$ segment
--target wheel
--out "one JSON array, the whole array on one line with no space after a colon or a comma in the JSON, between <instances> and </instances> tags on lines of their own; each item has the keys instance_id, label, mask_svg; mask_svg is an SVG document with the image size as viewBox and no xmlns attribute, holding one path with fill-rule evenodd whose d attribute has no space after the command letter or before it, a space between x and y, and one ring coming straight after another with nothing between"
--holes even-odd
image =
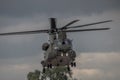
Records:
<instances>
[{"instance_id":1,"label":"wheel","mask_svg":"<svg viewBox=\"0 0 120 80\"><path fill-rule=\"evenodd\" d=\"M50 68L50 65L48 63L47 68Z\"/></svg>"},{"instance_id":2,"label":"wheel","mask_svg":"<svg viewBox=\"0 0 120 80\"><path fill-rule=\"evenodd\" d=\"M45 73L45 68L43 68L43 73Z\"/></svg>"},{"instance_id":3,"label":"wheel","mask_svg":"<svg viewBox=\"0 0 120 80\"><path fill-rule=\"evenodd\" d=\"M69 66L67 67L68 71L70 71L70 67Z\"/></svg>"},{"instance_id":4,"label":"wheel","mask_svg":"<svg viewBox=\"0 0 120 80\"><path fill-rule=\"evenodd\" d=\"M72 61L71 63L71 67L73 67L74 66Z\"/></svg>"},{"instance_id":5,"label":"wheel","mask_svg":"<svg viewBox=\"0 0 120 80\"><path fill-rule=\"evenodd\" d=\"M76 62L73 63L74 67L76 67Z\"/></svg>"},{"instance_id":6,"label":"wheel","mask_svg":"<svg viewBox=\"0 0 120 80\"><path fill-rule=\"evenodd\" d=\"M51 65L50 63L49 68L52 68L52 64Z\"/></svg>"}]
</instances>

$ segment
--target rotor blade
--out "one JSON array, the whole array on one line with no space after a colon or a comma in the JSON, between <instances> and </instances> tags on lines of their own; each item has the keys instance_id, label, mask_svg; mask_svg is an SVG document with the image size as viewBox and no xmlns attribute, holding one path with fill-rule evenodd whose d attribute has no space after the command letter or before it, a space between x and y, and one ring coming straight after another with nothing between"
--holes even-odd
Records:
<instances>
[{"instance_id":1,"label":"rotor blade","mask_svg":"<svg viewBox=\"0 0 120 80\"><path fill-rule=\"evenodd\" d=\"M33 31L27 31L15 32L2 33L0 33L0 37L1 36L14 35L20 35L29 34L33 34L44 33L48 33L50 31L48 30L35 30Z\"/></svg>"},{"instance_id":2,"label":"rotor blade","mask_svg":"<svg viewBox=\"0 0 120 80\"><path fill-rule=\"evenodd\" d=\"M60 29L65 29L69 26L75 23L76 22L80 21L79 20L76 20L72 21L67 24Z\"/></svg>"},{"instance_id":3,"label":"rotor blade","mask_svg":"<svg viewBox=\"0 0 120 80\"><path fill-rule=\"evenodd\" d=\"M62 32L81 32L88 31L92 31L105 30L109 30L111 28L95 28L93 29L86 29L74 30L65 30Z\"/></svg>"},{"instance_id":4,"label":"rotor blade","mask_svg":"<svg viewBox=\"0 0 120 80\"><path fill-rule=\"evenodd\" d=\"M67 29L72 28L76 28L88 26L99 24L110 22L112 22L112 20L109 20L105 21L98 22L87 24L77 26L67 27Z\"/></svg>"}]
</instances>

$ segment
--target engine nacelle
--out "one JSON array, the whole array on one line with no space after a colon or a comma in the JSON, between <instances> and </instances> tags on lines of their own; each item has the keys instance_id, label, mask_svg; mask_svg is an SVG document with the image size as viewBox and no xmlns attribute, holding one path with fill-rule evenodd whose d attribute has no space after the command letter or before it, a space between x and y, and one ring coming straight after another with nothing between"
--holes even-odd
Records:
<instances>
[{"instance_id":1,"label":"engine nacelle","mask_svg":"<svg viewBox=\"0 0 120 80\"><path fill-rule=\"evenodd\" d=\"M44 43L42 46L42 50L46 51L49 47L49 44L48 43Z\"/></svg>"}]
</instances>

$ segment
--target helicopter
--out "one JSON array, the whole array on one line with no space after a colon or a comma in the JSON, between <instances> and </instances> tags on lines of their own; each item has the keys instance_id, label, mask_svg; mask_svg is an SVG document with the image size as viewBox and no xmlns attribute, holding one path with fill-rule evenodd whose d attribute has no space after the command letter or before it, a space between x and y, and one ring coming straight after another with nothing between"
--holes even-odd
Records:
<instances>
[{"instance_id":1,"label":"helicopter","mask_svg":"<svg viewBox=\"0 0 120 80\"><path fill-rule=\"evenodd\" d=\"M76 32L93 31L104 30L108 30L111 28L100 28L84 29L77 29L79 28L93 25L105 23L110 22L113 20L108 20L99 22L91 23L82 25L74 26L69 26L71 25L79 21L80 20L74 20L70 22L64 26L59 28L57 28L56 23L56 18L50 18L50 29L40 30L26 31L16 32L0 33L0 36L15 35L33 34L44 33L45 33L49 34L49 38L48 42L44 43L43 42L42 49L44 52L44 60L41 61L41 63L43 67L43 72L45 72L46 68L51 68L59 66L67 66L68 70L70 70L70 66L72 67L76 67L76 63L75 60L76 56L76 52L73 49L72 40L68 38L67 37L67 33ZM75 29L72 28L77 28Z\"/></svg>"}]
</instances>

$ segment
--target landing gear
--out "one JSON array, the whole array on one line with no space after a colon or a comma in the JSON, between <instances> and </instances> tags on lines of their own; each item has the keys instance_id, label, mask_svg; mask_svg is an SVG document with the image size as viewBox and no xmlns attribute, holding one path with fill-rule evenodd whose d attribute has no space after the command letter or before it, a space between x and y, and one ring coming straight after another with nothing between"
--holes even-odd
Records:
<instances>
[{"instance_id":1,"label":"landing gear","mask_svg":"<svg viewBox=\"0 0 120 80\"><path fill-rule=\"evenodd\" d=\"M45 69L44 67L42 72L45 73Z\"/></svg>"},{"instance_id":2,"label":"landing gear","mask_svg":"<svg viewBox=\"0 0 120 80\"><path fill-rule=\"evenodd\" d=\"M52 68L52 64L51 65L50 63L49 68Z\"/></svg>"},{"instance_id":3,"label":"landing gear","mask_svg":"<svg viewBox=\"0 0 120 80\"><path fill-rule=\"evenodd\" d=\"M73 63L71 63L71 67L73 67Z\"/></svg>"},{"instance_id":4,"label":"landing gear","mask_svg":"<svg viewBox=\"0 0 120 80\"><path fill-rule=\"evenodd\" d=\"M71 62L71 67L76 67L76 62Z\"/></svg>"},{"instance_id":5,"label":"landing gear","mask_svg":"<svg viewBox=\"0 0 120 80\"><path fill-rule=\"evenodd\" d=\"M48 64L47 67L48 68L52 68L52 64Z\"/></svg>"},{"instance_id":6,"label":"landing gear","mask_svg":"<svg viewBox=\"0 0 120 80\"><path fill-rule=\"evenodd\" d=\"M48 63L47 68L49 68L49 64Z\"/></svg>"},{"instance_id":7,"label":"landing gear","mask_svg":"<svg viewBox=\"0 0 120 80\"><path fill-rule=\"evenodd\" d=\"M45 73L47 67L49 69L51 69L53 67L52 64L46 64L48 65L43 67L43 71L41 72ZM46 67L46 68L45 68L45 67Z\"/></svg>"},{"instance_id":8,"label":"landing gear","mask_svg":"<svg viewBox=\"0 0 120 80\"><path fill-rule=\"evenodd\" d=\"M76 67L76 62L73 63L74 67Z\"/></svg>"},{"instance_id":9,"label":"landing gear","mask_svg":"<svg viewBox=\"0 0 120 80\"><path fill-rule=\"evenodd\" d=\"M70 67L69 66L67 67L68 71L70 71Z\"/></svg>"}]
</instances>

